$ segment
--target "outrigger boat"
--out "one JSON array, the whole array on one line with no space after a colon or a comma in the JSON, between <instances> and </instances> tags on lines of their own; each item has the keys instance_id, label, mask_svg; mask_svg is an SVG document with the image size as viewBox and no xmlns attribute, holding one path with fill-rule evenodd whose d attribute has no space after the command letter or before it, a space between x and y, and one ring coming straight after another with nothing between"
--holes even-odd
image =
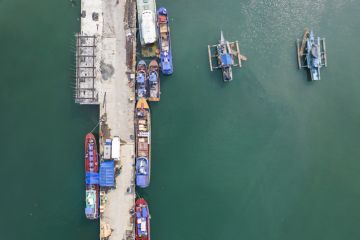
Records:
<instances>
[{"instance_id":1,"label":"outrigger boat","mask_svg":"<svg viewBox=\"0 0 360 240\"><path fill-rule=\"evenodd\" d=\"M137 65L136 78L136 95L137 99L143 98L147 98L147 66L144 60L140 60Z\"/></svg>"},{"instance_id":2,"label":"outrigger boat","mask_svg":"<svg viewBox=\"0 0 360 240\"><path fill-rule=\"evenodd\" d=\"M324 66L327 67L327 56L326 51L325 38L315 37L313 31L309 31L308 29L304 29L304 35L302 41L299 39L297 39L297 51L298 63L299 69L304 68L308 68L310 72L311 78L312 81L320 80L320 68Z\"/></svg>"},{"instance_id":3,"label":"outrigger boat","mask_svg":"<svg viewBox=\"0 0 360 240\"><path fill-rule=\"evenodd\" d=\"M148 204L145 199L141 198L140 198L136 200L135 205L135 222L136 220L135 227L136 232L135 235L135 239L138 240L149 240L151 239L150 234L150 216Z\"/></svg>"},{"instance_id":4,"label":"outrigger boat","mask_svg":"<svg viewBox=\"0 0 360 240\"><path fill-rule=\"evenodd\" d=\"M96 141L95 136L91 133L87 133L85 140L85 155L86 187L86 203L85 214L88 219L97 219L99 214L99 179L98 174L99 170L98 159L98 155Z\"/></svg>"},{"instance_id":5,"label":"outrigger boat","mask_svg":"<svg viewBox=\"0 0 360 240\"><path fill-rule=\"evenodd\" d=\"M156 60L152 60L149 65L148 70L149 89L149 101L160 101L160 83L159 70L159 66Z\"/></svg>"},{"instance_id":6,"label":"outrigger boat","mask_svg":"<svg viewBox=\"0 0 360 240\"><path fill-rule=\"evenodd\" d=\"M220 39L218 44L212 45L208 45L208 50L210 69L212 71L215 69L221 69L223 74L223 80L226 82L233 80L232 66L237 66L242 67L241 60L247 60L247 58L241 55L240 52L239 45L238 41L232 42L227 41L224 37L222 30Z\"/></svg>"},{"instance_id":7,"label":"outrigger boat","mask_svg":"<svg viewBox=\"0 0 360 240\"><path fill-rule=\"evenodd\" d=\"M150 183L151 163L151 122L150 109L148 104L145 98L140 98L136 104L135 113L135 122L136 144L136 186L143 188L148 187Z\"/></svg>"},{"instance_id":8,"label":"outrigger boat","mask_svg":"<svg viewBox=\"0 0 360 240\"><path fill-rule=\"evenodd\" d=\"M172 54L171 49L171 43L170 34L169 21L168 14L166 8L162 7L160 7L157 12L158 20L159 43L160 55L160 64L161 70L164 75L171 75L173 72Z\"/></svg>"}]
</instances>

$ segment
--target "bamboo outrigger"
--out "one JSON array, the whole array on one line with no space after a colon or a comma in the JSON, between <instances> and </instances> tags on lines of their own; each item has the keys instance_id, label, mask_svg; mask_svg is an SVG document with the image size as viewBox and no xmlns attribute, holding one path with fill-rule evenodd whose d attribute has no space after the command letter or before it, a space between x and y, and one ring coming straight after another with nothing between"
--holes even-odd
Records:
<instances>
[{"instance_id":1,"label":"bamboo outrigger","mask_svg":"<svg viewBox=\"0 0 360 240\"><path fill-rule=\"evenodd\" d=\"M239 41L230 42L225 39L221 30L221 37L219 43L214 45L208 45L208 51L210 70L212 71L215 69L222 69L223 75L223 79L225 82L233 80L232 71L232 66L242 67L242 61L246 61L247 59L246 57L240 54Z\"/></svg>"},{"instance_id":2,"label":"bamboo outrigger","mask_svg":"<svg viewBox=\"0 0 360 240\"><path fill-rule=\"evenodd\" d=\"M327 67L327 58L325 38L315 37L313 31L308 31L310 30L306 29L304 31L303 40L297 39L296 43L297 45L297 53L298 65L299 69L304 68L308 68L311 76L311 80L320 80L320 67Z\"/></svg>"}]
</instances>

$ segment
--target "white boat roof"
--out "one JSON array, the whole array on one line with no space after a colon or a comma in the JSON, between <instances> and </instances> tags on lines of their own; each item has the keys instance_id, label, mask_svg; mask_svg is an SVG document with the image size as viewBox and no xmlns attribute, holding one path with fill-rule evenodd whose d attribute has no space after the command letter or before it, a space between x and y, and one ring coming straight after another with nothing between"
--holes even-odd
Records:
<instances>
[{"instance_id":1,"label":"white boat roof","mask_svg":"<svg viewBox=\"0 0 360 240\"><path fill-rule=\"evenodd\" d=\"M142 36L146 44L155 42L156 40L156 34L155 19L154 14L153 12L149 10L146 10L142 12L142 22L141 26Z\"/></svg>"}]
</instances>

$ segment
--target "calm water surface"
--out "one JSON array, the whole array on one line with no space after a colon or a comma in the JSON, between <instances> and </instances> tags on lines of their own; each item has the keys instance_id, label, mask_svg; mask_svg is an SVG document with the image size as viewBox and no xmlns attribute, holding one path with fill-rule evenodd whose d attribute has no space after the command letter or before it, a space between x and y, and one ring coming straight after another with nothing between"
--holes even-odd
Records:
<instances>
[{"instance_id":1,"label":"calm water surface","mask_svg":"<svg viewBox=\"0 0 360 240\"><path fill-rule=\"evenodd\" d=\"M360 150L359 146L360 120L359 42L360 2L353 0L331 0L311 1L281 0L173 1L157 0L158 6L165 5L170 13L175 67L174 76L162 78L162 101L152 105L153 133L152 186L140 193L149 200L152 216L152 239L195 240L245 239L262 240L339 239L360 240ZM73 35L79 28L79 6L71 7L70 1L40 0L0 0L0 63L1 151L0 179L2 183L0 229L3 239L98 239L98 223L86 221L83 212L83 136L97 124L98 108L75 105L72 98ZM304 27L311 27L327 41L329 67L323 70L321 82L308 82L306 71L297 70L295 39L300 38ZM220 72L209 72L206 45L217 42L221 28L228 40L240 40L241 52L249 58L241 70L234 70L234 81L229 84L222 83Z\"/></svg>"}]
</instances>

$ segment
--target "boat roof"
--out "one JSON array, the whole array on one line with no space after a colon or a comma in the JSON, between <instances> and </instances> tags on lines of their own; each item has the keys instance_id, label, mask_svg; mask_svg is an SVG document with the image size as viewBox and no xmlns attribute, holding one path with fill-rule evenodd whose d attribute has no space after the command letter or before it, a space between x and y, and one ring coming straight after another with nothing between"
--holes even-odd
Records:
<instances>
[{"instance_id":1,"label":"boat roof","mask_svg":"<svg viewBox=\"0 0 360 240\"><path fill-rule=\"evenodd\" d=\"M114 187L115 185L115 180L114 182L115 177L115 173L114 160L110 160L112 161L105 161L100 164L100 168L99 179L100 186L109 187Z\"/></svg>"},{"instance_id":2,"label":"boat roof","mask_svg":"<svg viewBox=\"0 0 360 240\"><path fill-rule=\"evenodd\" d=\"M85 181L87 185L95 185L99 184L99 174L94 172L86 172L86 177Z\"/></svg>"},{"instance_id":3,"label":"boat roof","mask_svg":"<svg viewBox=\"0 0 360 240\"><path fill-rule=\"evenodd\" d=\"M230 65L232 64L232 60L230 54L226 53L224 54L222 54L221 57L221 61L222 65Z\"/></svg>"}]
</instances>

